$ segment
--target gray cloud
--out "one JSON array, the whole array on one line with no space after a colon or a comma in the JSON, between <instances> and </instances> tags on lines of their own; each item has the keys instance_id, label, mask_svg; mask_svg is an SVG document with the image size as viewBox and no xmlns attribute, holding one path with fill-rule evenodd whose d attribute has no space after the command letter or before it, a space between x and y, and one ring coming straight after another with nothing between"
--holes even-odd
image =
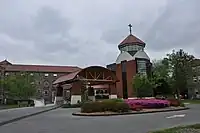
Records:
<instances>
[{"instance_id":1,"label":"gray cloud","mask_svg":"<svg viewBox=\"0 0 200 133\"><path fill-rule=\"evenodd\" d=\"M147 33L145 37L145 39L149 44L149 49L166 50L166 49L179 48L186 48L196 47L199 41L200 41L197 35L200 34L200 16L197 14L200 10L200 2L197 0L193 0L189 1L185 0L177 0L175 1L169 0L163 12L154 23L150 29Z\"/></svg>"},{"instance_id":2,"label":"gray cloud","mask_svg":"<svg viewBox=\"0 0 200 133\"><path fill-rule=\"evenodd\" d=\"M200 17L198 16L200 1L198 0L153 0L149 1L143 0L129 0L125 1L111 0L108 1L104 0L99 1L87 0L83 2L76 0L68 2L64 0L58 2L51 0L45 0L41 1L37 0L31 0L26 2L22 0L18 0L14 1L10 0L0 1L0 59L6 58L14 62L21 63L69 65L87 66L90 65L105 65L114 62L119 52L117 46L128 34L128 24L132 22L133 28L133 33L147 43L147 48L148 52L152 58L159 57L165 52L173 48L182 48L191 49L191 47L198 47L200 28Z\"/></svg>"}]
</instances>

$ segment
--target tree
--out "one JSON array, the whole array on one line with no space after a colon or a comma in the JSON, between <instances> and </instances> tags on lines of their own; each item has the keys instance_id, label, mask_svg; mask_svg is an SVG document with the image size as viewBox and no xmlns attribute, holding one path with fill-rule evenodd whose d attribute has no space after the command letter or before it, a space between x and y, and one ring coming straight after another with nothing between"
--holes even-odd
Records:
<instances>
[{"instance_id":1,"label":"tree","mask_svg":"<svg viewBox=\"0 0 200 133\"><path fill-rule=\"evenodd\" d=\"M153 63L153 70L152 68L153 76L159 77L157 78L161 77L166 80L170 79L169 78L170 71L169 62L167 58L165 58L161 60L154 60Z\"/></svg>"},{"instance_id":2,"label":"tree","mask_svg":"<svg viewBox=\"0 0 200 133\"><path fill-rule=\"evenodd\" d=\"M181 48L179 51L177 51L173 50L171 54L167 54L171 71L172 71L172 84L175 89L175 91L178 95L178 98L181 92L187 91L188 81L188 80L192 75L192 69L191 65L193 60L194 60L194 56L192 55L190 55L182 50Z\"/></svg>"},{"instance_id":3,"label":"tree","mask_svg":"<svg viewBox=\"0 0 200 133\"><path fill-rule=\"evenodd\" d=\"M145 97L152 96L152 85L148 78L147 77L147 76L137 74L134 78L133 85L134 90L135 88L136 96L139 97Z\"/></svg>"},{"instance_id":4,"label":"tree","mask_svg":"<svg viewBox=\"0 0 200 133\"><path fill-rule=\"evenodd\" d=\"M10 75L6 77L5 77L4 81L4 85L8 92L8 96L13 98L16 99L28 99L35 95L36 91L36 80L35 76L31 75L29 74L31 73L18 73L15 75Z\"/></svg>"},{"instance_id":5,"label":"tree","mask_svg":"<svg viewBox=\"0 0 200 133\"><path fill-rule=\"evenodd\" d=\"M152 73L151 80L150 80L153 85L153 93L155 97L158 94L164 95L168 95L172 93L171 90L170 82L171 84L170 75L170 71L169 62L167 58L165 58L161 60L154 60L153 62Z\"/></svg>"}]
</instances>

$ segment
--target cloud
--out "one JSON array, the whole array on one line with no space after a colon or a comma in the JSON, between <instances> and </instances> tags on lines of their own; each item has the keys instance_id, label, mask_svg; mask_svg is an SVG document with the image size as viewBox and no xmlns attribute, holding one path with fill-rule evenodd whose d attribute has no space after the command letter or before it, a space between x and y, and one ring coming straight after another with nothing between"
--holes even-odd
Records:
<instances>
[{"instance_id":1,"label":"cloud","mask_svg":"<svg viewBox=\"0 0 200 133\"><path fill-rule=\"evenodd\" d=\"M145 37L145 39L149 44L149 49L166 50L166 49L179 48L186 48L196 47L200 40L199 39L197 35L200 34L200 25L199 23L200 19L200 15L199 17L198 13L200 10L200 2L197 0L193 0L189 1L185 0L175 0L177 1L168 0L168 2L165 8L165 9L157 19L147 33Z\"/></svg>"},{"instance_id":2,"label":"cloud","mask_svg":"<svg viewBox=\"0 0 200 133\"><path fill-rule=\"evenodd\" d=\"M147 50L151 58L159 58L165 53L173 48L184 48L195 53L199 52L191 47L198 47L199 40L198 35L200 31L200 18L198 15L200 2L197 0L153 0L149 1L143 0L129 0L125 1L113 0L106 1L106 0L97 1L91 0L82 1L76 0L71 1L59 0L59 2L51 0L45 0L41 1L37 0L24 1L20 0L7 0L5 1L0 1L0 59L6 58L12 62L34 64L71 65L85 66L92 65L105 65L114 62L119 52L117 45L128 35L128 25L130 22L133 26L133 34L134 34L147 43Z\"/></svg>"}]
</instances>

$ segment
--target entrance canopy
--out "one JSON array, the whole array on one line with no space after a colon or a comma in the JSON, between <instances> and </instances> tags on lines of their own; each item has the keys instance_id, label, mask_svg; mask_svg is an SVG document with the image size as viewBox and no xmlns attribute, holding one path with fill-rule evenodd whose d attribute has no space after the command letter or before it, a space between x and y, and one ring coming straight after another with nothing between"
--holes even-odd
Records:
<instances>
[{"instance_id":1,"label":"entrance canopy","mask_svg":"<svg viewBox=\"0 0 200 133\"><path fill-rule=\"evenodd\" d=\"M54 85L59 84L68 84L72 83L76 81L82 81L86 82L86 83L91 85L106 84L112 84L117 82L118 80L116 76L113 72L106 68L99 66L91 66L86 68L85 68L81 70L76 71L72 73L62 76L59 78L53 83Z\"/></svg>"}]
</instances>

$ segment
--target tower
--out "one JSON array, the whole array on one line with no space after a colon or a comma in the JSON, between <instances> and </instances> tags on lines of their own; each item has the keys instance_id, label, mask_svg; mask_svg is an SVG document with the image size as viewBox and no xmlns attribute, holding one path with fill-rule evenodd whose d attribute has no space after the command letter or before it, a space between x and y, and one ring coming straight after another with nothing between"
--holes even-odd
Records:
<instances>
[{"instance_id":1,"label":"tower","mask_svg":"<svg viewBox=\"0 0 200 133\"><path fill-rule=\"evenodd\" d=\"M144 50L146 44L141 40L132 34L132 25L130 24L128 24L130 33L129 34L118 46L120 53L117 58L115 63L108 65L107 64L107 68L115 72L116 76L118 77L119 81L116 85L118 97L125 98L134 97L133 78L137 73L142 74L147 76L150 71L151 65L149 56L148 56Z\"/></svg>"},{"instance_id":2,"label":"tower","mask_svg":"<svg viewBox=\"0 0 200 133\"><path fill-rule=\"evenodd\" d=\"M137 52L140 50L144 50L145 46L145 43L141 40L133 35L132 34L132 25L130 24L128 25L130 30L130 34L118 45L118 47L121 53L123 52L127 52L132 56L134 56L136 53Z\"/></svg>"}]
</instances>

